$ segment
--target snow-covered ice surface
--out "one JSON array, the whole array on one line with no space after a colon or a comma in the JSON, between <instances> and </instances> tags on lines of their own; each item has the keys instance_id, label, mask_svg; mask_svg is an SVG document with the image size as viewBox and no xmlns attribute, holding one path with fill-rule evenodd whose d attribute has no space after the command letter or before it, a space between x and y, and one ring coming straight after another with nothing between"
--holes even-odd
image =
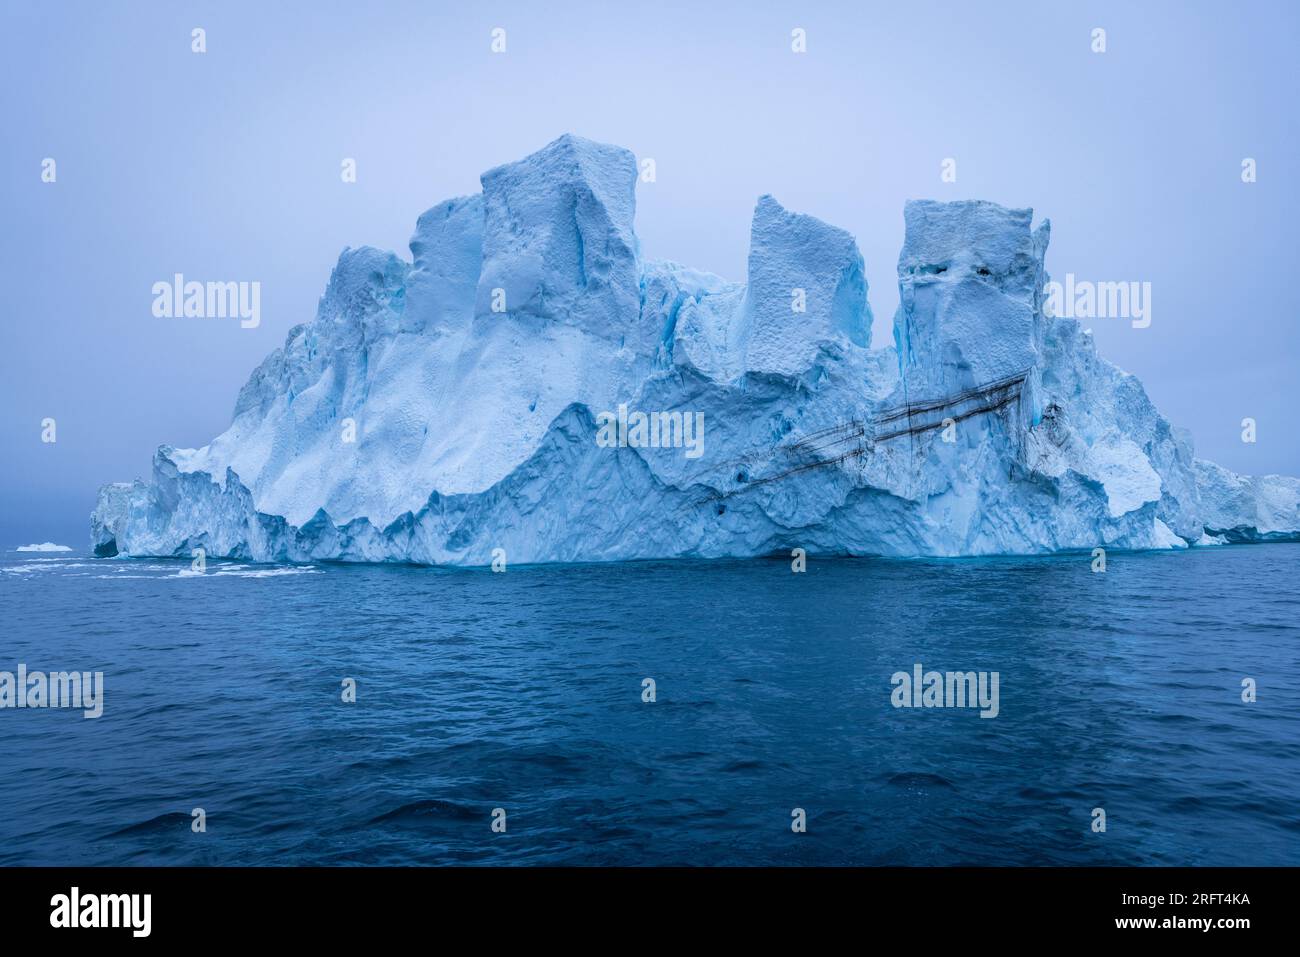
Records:
<instances>
[{"instance_id":1,"label":"snow-covered ice surface","mask_svg":"<svg viewBox=\"0 0 1300 957\"><path fill-rule=\"evenodd\" d=\"M484 173L481 194L447 201L419 216L409 262L371 247L343 251L312 322L294 327L241 390L231 427L203 449L159 448L150 481L103 486L91 521L97 555L186 556L201 546L209 555L274 563L331 560L487 565L499 547L511 562L606 561L669 557L754 556L800 548L823 555L957 556L1111 547L1141 549L1300 537L1300 480L1278 476L1244 477L1194 458L1191 436L1162 419L1137 379L1103 360L1076 321L1043 314L1048 222L1032 227L1032 212L979 201L907 203L893 346L872 350L864 263L851 234L761 196L754 211L747 283L735 283L672 263L644 261L634 230L636 163L629 151L566 135L531 156ZM681 430L703 414L703 429L693 446ZM667 413L650 432L639 413Z\"/></svg>"}]
</instances>

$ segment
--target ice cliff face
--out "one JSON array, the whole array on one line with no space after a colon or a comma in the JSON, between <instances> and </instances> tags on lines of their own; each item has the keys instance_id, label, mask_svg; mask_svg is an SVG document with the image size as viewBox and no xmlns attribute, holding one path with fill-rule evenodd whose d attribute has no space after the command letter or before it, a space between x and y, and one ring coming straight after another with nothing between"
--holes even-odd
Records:
<instances>
[{"instance_id":1,"label":"ice cliff face","mask_svg":"<svg viewBox=\"0 0 1300 957\"><path fill-rule=\"evenodd\" d=\"M851 235L762 196L755 209L746 284L733 283L674 264L642 261L633 227L636 164L628 151L566 135L530 157L483 174L481 195L446 201L418 218L410 262L370 248L343 251L312 323L295 327L241 390L230 429L201 450L158 449L150 481L104 486L91 520L98 554L223 556L268 561L328 560L487 564L499 548L511 562L594 561L683 556L753 556L800 547L812 553L955 556L1113 547L1165 548L1205 542L1300 538L1300 480L1280 477L1244 478L1193 457L1191 439L1160 417L1137 380L1101 359L1075 320L1046 317L1042 306L1049 224L1031 228L1032 213L982 202L908 203L893 348L870 350L871 318L862 258Z\"/></svg>"}]
</instances>

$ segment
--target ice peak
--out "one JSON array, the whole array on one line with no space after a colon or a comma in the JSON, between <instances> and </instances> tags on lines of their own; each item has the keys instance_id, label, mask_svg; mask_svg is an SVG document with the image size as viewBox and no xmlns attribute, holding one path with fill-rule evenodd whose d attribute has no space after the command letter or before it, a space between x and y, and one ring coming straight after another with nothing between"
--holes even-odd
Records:
<instances>
[{"instance_id":1,"label":"ice peak","mask_svg":"<svg viewBox=\"0 0 1300 957\"><path fill-rule=\"evenodd\" d=\"M474 312L479 321L498 321L503 317L526 323L542 322L574 325L613 339L632 335L639 302L639 252L634 230L636 163L630 151L566 135L519 161L499 166L483 174L484 219L481 269Z\"/></svg>"},{"instance_id":2,"label":"ice peak","mask_svg":"<svg viewBox=\"0 0 1300 957\"><path fill-rule=\"evenodd\" d=\"M744 320L747 370L797 376L811 365L818 349L838 335L863 348L869 345L871 320L863 260L852 234L809 215L788 211L774 197L765 194L758 199L752 221Z\"/></svg>"},{"instance_id":3,"label":"ice peak","mask_svg":"<svg viewBox=\"0 0 1300 957\"><path fill-rule=\"evenodd\" d=\"M909 201L904 208L905 240L899 259L900 305L895 317L895 341L899 349L899 361L910 390L922 395L944 395L1021 375L1037 365L1044 255L1048 233L1031 233L1032 209L1009 209L988 201L924 201Z\"/></svg>"}]
</instances>

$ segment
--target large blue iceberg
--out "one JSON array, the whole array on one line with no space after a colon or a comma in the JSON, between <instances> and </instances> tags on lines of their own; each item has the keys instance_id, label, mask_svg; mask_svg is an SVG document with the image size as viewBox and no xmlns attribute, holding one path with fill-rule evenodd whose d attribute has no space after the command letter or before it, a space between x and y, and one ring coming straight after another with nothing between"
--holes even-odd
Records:
<instances>
[{"instance_id":1,"label":"large blue iceberg","mask_svg":"<svg viewBox=\"0 0 1300 957\"><path fill-rule=\"evenodd\" d=\"M483 174L481 195L445 201L418 218L410 262L371 247L343 251L313 322L295 327L243 386L230 428L203 449L159 448L150 481L103 486L92 519L93 544L100 555L210 555L269 562L326 560L483 565L501 548L511 562L605 561L673 557L756 556L800 548L817 555L963 556L1115 547L1141 549L1300 537L1300 480L1280 476L1242 477L1194 457L1191 436L1160 417L1138 380L1102 359L1078 323L1044 310L1049 223L1032 226L1032 213L983 202L908 202L893 345L874 350L863 260L851 234L761 196L754 212L746 284L641 256L633 226L637 166L629 151L566 135L531 156Z\"/></svg>"}]
</instances>

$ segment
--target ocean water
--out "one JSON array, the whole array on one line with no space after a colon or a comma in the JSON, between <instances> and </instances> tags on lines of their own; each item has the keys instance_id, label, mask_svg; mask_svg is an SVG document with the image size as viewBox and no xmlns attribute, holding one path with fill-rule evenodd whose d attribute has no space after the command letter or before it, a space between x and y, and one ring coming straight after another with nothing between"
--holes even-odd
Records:
<instances>
[{"instance_id":1,"label":"ocean water","mask_svg":"<svg viewBox=\"0 0 1300 957\"><path fill-rule=\"evenodd\" d=\"M0 557L0 669L103 671L104 716L87 721L79 710L0 709L0 864L1048 864L1300 864L1300 546L1266 544L1154 554L1111 553L1105 574L1093 574L1089 555L954 561L812 560L800 575L784 560L513 567L502 573L386 566L267 567L210 561L205 575L189 574L189 562L7 553ZM972 708L893 708L891 675L919 663L927 670L998 672L1000 713L990 720ZM1242 702L1242 678L1256 680L1258 701ZM191 831L192 809L205 809L207 832ZM807 833L792 832L793 808L805 809ZM341 682L356 679L357 701L342 702ZM492 832L493 809L505 809L506 832ZM1105 809L1106 832L1092 831L1093 808ZM656 701L642 701L643 679L655 679Z\"/></svg>"}]
</instances>

